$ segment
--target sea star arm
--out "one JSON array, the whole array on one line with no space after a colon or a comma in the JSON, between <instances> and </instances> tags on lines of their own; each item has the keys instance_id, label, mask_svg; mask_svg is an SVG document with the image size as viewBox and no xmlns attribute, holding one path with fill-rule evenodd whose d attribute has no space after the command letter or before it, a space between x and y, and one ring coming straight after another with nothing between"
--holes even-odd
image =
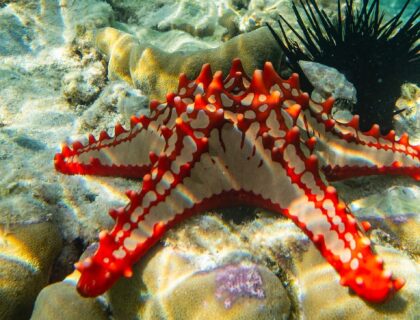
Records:
<instances>
[{"instance_id":1,"label":"sea star arm","mask_svg":"<svg viewBox=\"0 0 420 320\"><path fill-rule=\"evenodd\" d=\"M192 173L191 168L197 169L198 160L208 147L208 138L196 138L192 133L192 128L180 118L176 118L172 135L176 137L173 143L175 149L168 145L158 157L151 155L152 165L150 172L144 176L142 188L139 192L130 191L126 193L130 200L126 207L110 211L110 215L115 219L116 223L112 231L101 233L99 247L95 254L76 265L81 274L77 289L83 296L95 296L103 293L122 275L130 277L132 273L131 266L137 261L163 236L164 232L177 222L188 217L194 213L209 208L211 202L203 202L205 195L210 195L212 188L198 176ZM190 176L196 177L192 180Z\"/></svg>"},{"instance_id":2,"label":"sea star arm","mask_svg":"<svg viewBox=\"0 0 420 320\"><path fill-rule=\"evenodd\" d=\"M359 118L356 114L347 124L332 120L331 111L334 100L330 99L320 105L310 100L301 124L309 128L308 132L316 137L318 141L316 149L323 161L322 166L328 180L339 180L352 177L383 174L406 175L420 181L420 146L411 145L407 134L403 134L398 140L393 130L386 135L381 135L379 126L374 124L368 132L360 132L359 127Z\"/></svg>"},{"instance_id":3,"label":"sea star arm","mask_svg":"<svg viewBox=\"0 0 420 320\"><path fill-rule=\"evenodd\" d=\"M165 114L162 114L152 119L144 117L132 117L130 129L126 130L119 123L115 128L115 135L111 138L106 131L102 131L97 140L90 134L88 143L84 144L79 141L74 142L71 147L64 145L61 152L55 155L54 162L56 170L66 174L82 174L108 176L109 175L136 178L141 178L150 170L151 164L149 157L149 152L151 151L159 153L164 148L165 142L162 136L155 133L158 126Z\"/></svg>"},{"instance_id":4,"label":"sea star arm","mask_svg":"<svg viewBox=\"0 0 420 320\"><path fill-rule=\"evenodd\" d=\"M203 93L208 87L213 78L209 64L205 64L200 74L194 81L189 81L184 74L180 75L177 95L173 93L167 94L167 103L160 103L154 99L150 104L150 116L130 117L130 129L124 129L122 125L116 124L114 136L110 137L106 131L102 131L99 135L99 139L95 139L94 135L89 135L87 144L77 140L70 146L64 145L61 152L55 155L54 162L56 170L65 174L75 174L109 176L120 176L134 178L141 178L151 169L152 163L149 154L158 154L170 144L173 148L174 144L170 138L175 119L179 113L175 106L180 104L179 99L183 105L190 103L196 94ZM171 135L173 141L175 136Z\"/></svg>"},{"instance_id":5,"label":"sea star arm","mask_svg":"<svg viewBox=\"0 0 420 320\"><path fill-rule=\"evenodd\" d=\"M374 253L369 240L351 212L338 197L335 188L324 183L323 173L319 171L318 158L314 153L307 157L296 147L295 152L290 154L285 158L290 160L285 166L288 175L294 184L288 188L294 188L287 194L296 194L296 198L291 198L288 203L273 203L273 210L282 213L293 220L297 226L303 230L313 242L324 257L337 272L340 277L340 283L344 286L348 286L361 297L371 302L381 302L390 297L404 285L404 280L400 278L393 278L391 272L384 270L383 265L383 260ZM287 197L282 197L280 201L284 202ZM304 163L304 167L300 163Z\"/></svg>"}]
</instances>

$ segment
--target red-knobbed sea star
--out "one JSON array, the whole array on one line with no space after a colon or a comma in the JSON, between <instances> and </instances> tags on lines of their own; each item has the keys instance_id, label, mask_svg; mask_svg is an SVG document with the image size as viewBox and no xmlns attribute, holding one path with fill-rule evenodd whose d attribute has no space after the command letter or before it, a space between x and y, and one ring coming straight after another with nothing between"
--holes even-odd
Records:
<instances>
[{"instance_id":1,"label":"red-knobbed sea star","mask_svg":"<svg viewBox=\"0 0 420 320\"><path fill-rule=\"evenodd\" d=\"M386 136L381 136L377 124L364 134L358 130L358 115L346 124L335 122L331 116L332 98L321 104L316 103L299 89L298 75L294 74L287 80L280 78L268 61L262 70L256 70L251 80L245 73L239 60L235 60L228 76L224 79L220 71L213 75L209 65L204 65L198 78L191 81L181 74L177 93L168 94L166 103L151 102L151 116L132 117L130 130L117 125L114 138L102 131L98 141L91 135L86 146L78 141L55 156L55 169L66 174L94 174L143 178L142 190L126 192L130 202L123 208L109 211L116 222L113 231L101 231L99 248L93 256L76 265L81 274L78 291L85 296L94 296L104 293L121 275L132 276L131 266L143 256L164 234L170 227L195 213L219 207L238 204L252 205L281 213L294 221L312 240L325 258L339 273L342 285L351 287L358 295L371 302L381 302L403 286L404 281L384 270L382 259L373 253L370 242L347 207L337 196L335 189L327 184L327 180L382 173L403 174L419 179L420 175L419 147L410 145L405 134L397 141L393 130Z\"/></svg>"}]
</instances>

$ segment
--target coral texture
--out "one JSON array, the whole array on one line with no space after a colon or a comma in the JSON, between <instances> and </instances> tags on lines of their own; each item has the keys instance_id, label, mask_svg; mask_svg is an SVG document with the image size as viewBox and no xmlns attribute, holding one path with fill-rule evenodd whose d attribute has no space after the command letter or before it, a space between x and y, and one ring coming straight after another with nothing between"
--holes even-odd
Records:
<instances>
[{"instance_id":1,"label":"coral texture","mask_svg":"<svg viewBox=\"0 0 420 320\"><path fill-rule=\"evenodd\" d=\"M57 257L62 245L59 232L55 226L49 222L44 222L40 223L23 225L4 226L0 225L0 319L28 319L31 314L34 302L36 297L41 290L48 282L52 266L55 258Z\"/></svg>"},{"instance_id":2,"label":"coral texture","mask_svg":"<svg viewBox=\"0 0 420 320\"><path fill-rule=\"evenodd\" d=\"M57 319L76 320L82 318L85 320L105 320L109 319L106 313L103 309L105 309L96 299L81 299L71 284L64 282L55 283L44 288L40 293L37 298L31 318L31 320L48 320Z\"/></svg>"},{"instance_id":3,"label":"coral texture","mask_svg":"<svg viewBox=\"0 0 420 320\"><path fill-rule=\"evenodd\" d=\"M185 73L188 78L196 77L204 63L210 63L216 70L229 71L231 61L239 56L243 64L245 71L249 73L258 68L262 67L265 61L271 61L275 67L279 65L283 55L266 28L261 28L252 32L238 36L213 49L204 49L189 53L181 52L167 52L150 45L141 42L131 35L113 28L104 28L97 33L96 39L97 47L109 58L108 71L110 80L120 79L132 84L154 99L164 100L167 93L177 89L179 73Z\"/></svg>"}]
</instances>

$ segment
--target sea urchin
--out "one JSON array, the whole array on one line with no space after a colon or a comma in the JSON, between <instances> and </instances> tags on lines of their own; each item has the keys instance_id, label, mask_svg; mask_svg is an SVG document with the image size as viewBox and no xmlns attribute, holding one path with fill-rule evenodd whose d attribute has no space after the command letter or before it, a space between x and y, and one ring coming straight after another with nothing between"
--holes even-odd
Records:
<instances>
[{"instance_id":1,"label":"sea urchin","mask_svg":"<svg viewBox=\"0 0 420 320\"><path fill-rule=\"evenodd\" d=\"M280 15L279 23L281 34L277 34L272 27L267 25L288 59L289 68L301 74L304 89L311 90L312 88L298 64L299 60L313 61L338 69L356 87L358 103L353 108L355 113L360 115L360 125L362 130L367 130L375 123L380 124L382 133L386 133L393 128L394 105L400 93L400 86L405 82L419 83L420 68L419 41L420 25L419 21L420 9L416 9L404 24L401 18L410 1L406 1L401 10L393 17L385 22L384 13L380 11L380 0L362 0L360 7L353 9L353 0L345 0L344 16L341 7L341 1L337 0L337 18L333 20L327 16L324 10L320 9L315 0L299 0L304 14L300 13L295 3L291 4L302 33L297 32L286 19ZM286 36L283 21L299 40L300 44Z\"/></svg>"}]
</instances>

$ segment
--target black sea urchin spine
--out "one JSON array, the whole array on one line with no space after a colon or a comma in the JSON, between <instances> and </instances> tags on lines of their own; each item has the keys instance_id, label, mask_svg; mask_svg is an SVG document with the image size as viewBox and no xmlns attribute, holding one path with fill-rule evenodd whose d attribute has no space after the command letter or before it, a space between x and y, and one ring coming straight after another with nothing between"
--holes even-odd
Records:
<instances>
[{"instance_id":1,"label":"black sea urchin spine","mask_svg":"<svg viewBox=\"0 0 420 320\"><path fill-rule=\"evenodd\" d=\"M299 72L302 76L302 87L310 91L312 87L304 75L297 61L302 60L314 61L338 69L356 87L358 103L354 107L354 111L361 116L361 130L368 130L372 124L377 123L381 126L382 133L388 132L393 126L394 104L400 93L400 85L407 81L418 83L420 75L420 46L419 41L420 25L419 21L420 11L418 7L403 25L401 18L411 0L406 1L401 9L394 17L384 23L384 13L380 11L380 0L364 0L359 8L355 10L353 4L353 0L345 0L345 10L343 15L340 0L337 1L337 19L333 22L324 11L320 9L315 0L298 0L304 12L301 14L295 3L291 4L301 32L296 31L282 15L279 20L280 34L278 34L268 25L271 32L288 59L288 63L291 69ZM299 40L299 43L288 38L285 31L285 24Z\"/></svg>"}]
</instances>

